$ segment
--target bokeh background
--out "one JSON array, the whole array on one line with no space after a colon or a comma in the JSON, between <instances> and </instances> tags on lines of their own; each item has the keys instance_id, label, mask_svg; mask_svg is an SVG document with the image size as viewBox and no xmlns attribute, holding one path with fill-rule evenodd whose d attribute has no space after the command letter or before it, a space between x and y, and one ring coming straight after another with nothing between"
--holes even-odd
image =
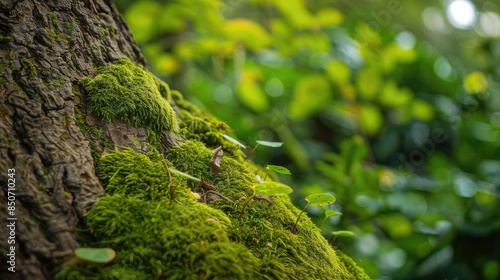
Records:
<instances>
[{"instance_id":1,"label":"bokeh background","mask_svg":"<svg viewBox=\"0 0 500 280\"><path fill-rule=\"evenodd\" d=\"M333 244L347 252L375 279L500 279L500 5L497 1L470 0L430 1L392 0L381 1L315 0L148 0L142 1L114 0L146 56L150 69L193 102L229 124L234 130L233 136L252 147L257 139L285 142L281 149L259 147L252 157L256 163L282 165L291 170L293 175L279 178L295 189L292 197L296 206L303 207L306 203L303 197L316 192L329 192L337 198L337 202L327 207L309 207L308 213L319 225L327 208L339 211L344 215L330 218L321 231ZM332 231L347 230L355 233L354 237L332 237Z\"/></svg>"}]
</instances>

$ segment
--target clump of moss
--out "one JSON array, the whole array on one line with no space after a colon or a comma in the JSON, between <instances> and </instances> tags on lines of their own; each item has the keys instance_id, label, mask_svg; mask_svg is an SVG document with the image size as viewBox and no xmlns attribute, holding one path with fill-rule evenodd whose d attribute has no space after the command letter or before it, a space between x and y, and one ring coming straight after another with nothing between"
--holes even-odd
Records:
<instances>
[{"instance_id":1,"label":"clump of moss","mask_svg":"<svg viewBox=\"0 0 500 280\"><path fill-rule=\"evenodd\" d=\"M201 141L208 147L215 148L222 145L224 151L229 152L231 156L241 162L245 160L246 156L241 150L239 146L227 140L223 136L231 131L229 126L198 108L188 101L184 100L181 93L175 90L171 91L171 97L179 108L178 113L181 119L180 126L180 131L187 139Z\"/></svg>"},{"instance_id":2,"label":"clump of moss","mask_svg":"<svg viewBox=\"0 0 500 280\"><path fill-rule=\"evenodd\" d=\"M167 99L161 95L165 89L158 86L158 81L152 74L137 66L128 60L122 59L117 61L112 65L96 68L96 75L93 79L87 78L82 79L81 83L86 88L90 100L93 104L92 109L94 113L105 121L109 122L115 119L119 119L134 126L148 128L155 132L159 133L165 130L175 132L179 130L177 118Z\"/></svg>"},{"instance_id":3,"label":"clump of moss","mask_svg":"<svg viewBox=\"0 0 500 280\"><path fill-rule=\"evenodd\" d=\"M200 142L187 141L184 145L167 150L165 163L161 155L154 151L146 155L137 153L128 147L121 151L112 151L100 160L100 177L107 192L86 215L84 231L87 235L79 239L84 247L111 247L117 252L116 260L109 264L68 264L56 275L56 279L86 279L91 278L124 279L128 276L138 279L355 279L363 279L365 275L359 271L345 258L340 259L319 233L305 230L296 235L291 232L298 210L291 205L288 198L273 197L274 204L254 203L250 206L240 222L236 217L239 209L223 200L207 204L195 201L188 195L189 189L184 179L177 176L169 177L165 165L188 172L193 175L206 177L218 186L220 192L235 200L250 193L248 187L252 182L253 175L246 166L230 158L222 160L220 174L209 176L209 160L211 151ZM168 188L176 184L174 201L170 202Z\"/></svg>"}]
</instances>

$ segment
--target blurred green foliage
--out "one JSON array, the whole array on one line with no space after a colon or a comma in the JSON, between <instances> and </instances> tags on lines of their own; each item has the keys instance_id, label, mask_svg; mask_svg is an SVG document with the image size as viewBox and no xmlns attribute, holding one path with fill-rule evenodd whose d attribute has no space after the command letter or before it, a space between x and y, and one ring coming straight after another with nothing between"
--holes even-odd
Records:
<instances>
[{"instance_id":1,"label":"blurred green foliage","mask_svg":"<svg viewBox=\"0 0 500 280\"><path fill-rule=\"evenodd\" d=\"M371 277L379 279L498 279L500 275L500 171L500 16L500 6L488 1L478 1L475 14L480 16L474 28L459 29L447 22L445 3L429 1L361 1L355 4L345 1L303 0L213 0L137 1L115 0L148 60L150 68L173 87L190 96L191 100L230 125L240 140L252 146L257 139L284 141L284 149L274 149L252 155L256 162L284 165L292 171L293 176L283 176L282 180L296 189L296 206L304 207L303 196L327 191L338 199L331 209L342 212L342 216L333 216L321 228L329 239L332 231L347 230L355 233L355 237L335 239L335 243L360 263ZM324 216L324 210L311 206L308 213L319 223ZM498 22L497 31L493 30L491 22Z\"/></svg>"}]
</instances>

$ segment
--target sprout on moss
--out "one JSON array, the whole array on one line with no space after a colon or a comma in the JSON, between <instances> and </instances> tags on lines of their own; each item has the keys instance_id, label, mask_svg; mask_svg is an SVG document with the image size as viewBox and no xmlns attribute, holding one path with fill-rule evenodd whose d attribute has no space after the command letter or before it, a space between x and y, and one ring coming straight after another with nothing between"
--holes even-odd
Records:
<instances>
[{"instance_id":1,"label":"sprout on moss","mask_svg":"<svg viewBox=\"0 0 500 280\"><path fill-rule=\"evenodd\" d=\"M301 216L306 209L312 204L312 205L323 206L332 204L336 201L335 197L329 194L323 193L319 193L317 194L313 194L306 197L305 200L308 201L308 202L301 212L297 218L296 222L292 231L292 232L296 234L298 229L297 228L298 222Z\"/></svg>"},{"instance_id":2,"label":"sprout on moss","mask_svg":"<svg viewBox=\"0 0 500 280\"><path fill-rule=\"evenodd\" d=\"M322 226L328 218L334 216L339 216L343 214L330 209L325 211L325 217L321 223L318 227L321 228Z\"/></svg>"}]
</instances>

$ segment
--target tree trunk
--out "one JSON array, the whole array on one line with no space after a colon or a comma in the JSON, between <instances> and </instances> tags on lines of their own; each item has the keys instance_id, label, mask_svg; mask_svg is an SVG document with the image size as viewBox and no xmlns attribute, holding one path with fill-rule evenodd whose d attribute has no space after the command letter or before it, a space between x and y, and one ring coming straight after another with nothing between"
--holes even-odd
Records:
<instances>
[{"instance_id":1,"label":"tree trunk","mask_svg":"<svg viewBox=\"0 0 500 280\"><path fill-rule=\"evenodd\" d=\"M131 36L127 26L110 1L97 0L79 1L60 0L48 1L13 1L3 0L0 4L0 162L1 206L0 249L1 253L1 279L46 279L57 261L71 254L74 249L79 247L74 230L80 218L104 192L96 174L87 139L91 135L83 135L75 121L75 106L81 106L84 111L85 107L79 96L78 81L84 77L93 75L95 66L106 65L119 58L127 58L137 63L144 64L144 58ZM11 245L15 248L15 274L7 271L8 265L5 260L5 254L10 253ZM16 219L7 221L15 223L15 244L8 244L10 230L5 225L8 216ZM15 210L7 212L7 196L15 196ZM14 182L16 187L8 190L8 183ZM14 169L12 178L8 176L8 169ZM141 141L145 141L144 136L137 136ZM119 130L123 133L132 134L126 130Z\"/></svg>"},{"instance_id":2,"label":"tree trunk","mask_svg":"<svg viewBox=\"0 0 500 280\"><path fill-rule=\"evenodd\" d=\"M255 172L259 168L246 161L238 146L222 137L229 129L225 124L204 114L152 75L136 65L144 66L145 62L125 23L109 0L94 0L12 1L0 0L0 185L0 261L0 279L50 279L55 276L64 279L71 274L73 279L100 278L102 273L114 279L126 277L138 279L364 279L368 277L349 258L333 249L318 232L300 226L298 235L293 230L299 212L286 197L256 197L263 201L250 203L243 216L240 208L252 193L249 188L255 181ZM80 265L70 261L80 242L92 245L112 245L117 252L116 261L109 265ZM187 171L194 176L211 182L196 183L170 174L170 168ZM216 157L211 151L219 146L232 156L217 159L217 167L213 166ZM127 86L131 81L141 88L135 90L135 99L127 99L132 89ZM134 110L123 113L119 119L110 110L123 111L127 105ZM77 236L75 229L77 225L92 237ZM208 191L203 199L196 201L194 192ZM134 151L126 149L122 153L111 151L122 146L132 147ZM102 67L110 64L117 65L114 74ZM145 156L138 153L156 150L163 153ZM146 113L140 102L154 108ZM310 223L306 215L302 215L301 222ZM109 85L116 86L115 92L107 91ZM180 147L176 141L184 142Z\"/></svg>"}]
</instances>

